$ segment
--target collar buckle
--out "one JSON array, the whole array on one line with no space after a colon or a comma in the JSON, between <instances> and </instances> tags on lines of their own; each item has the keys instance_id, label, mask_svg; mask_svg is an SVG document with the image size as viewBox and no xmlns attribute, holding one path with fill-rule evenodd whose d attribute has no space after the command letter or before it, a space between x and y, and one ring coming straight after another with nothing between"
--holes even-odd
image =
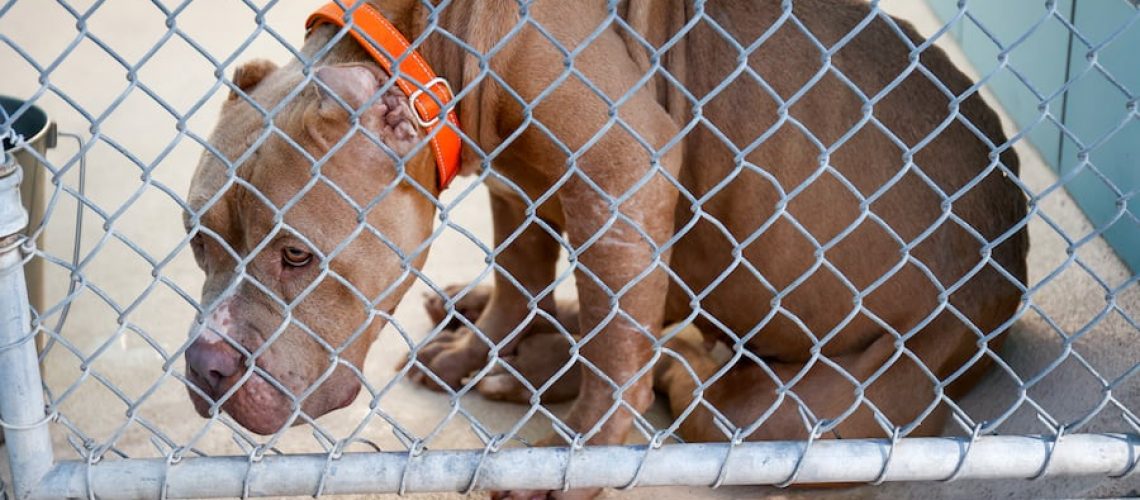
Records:
<instances>
[{"instance_id":1,"label":"collar buckle","mask_svg":"<svg viewBox=\"0 0 1140 500\"><path fill-rule=\"evenodd\" d=\"M448 81L440 77L435 77L424 84L422 88L418 88L408 95L407 102L412 111L416 121L422 128L427 129L432 127L440 121L440 117L444 115L443 107L451 98L454 95ZM442 85L446 94L442 94L431 92L437 96L439 101L437 105L439 109L435 116L429 119L425 120L416 105L418 99L432 89L438 85Z\"/></svg>"}]
</instances>

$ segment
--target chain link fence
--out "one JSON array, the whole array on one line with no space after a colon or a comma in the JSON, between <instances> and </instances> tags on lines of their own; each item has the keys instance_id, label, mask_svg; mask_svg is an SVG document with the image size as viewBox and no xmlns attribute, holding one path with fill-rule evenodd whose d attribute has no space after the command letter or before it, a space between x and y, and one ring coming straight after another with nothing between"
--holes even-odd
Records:
<instances>
[{"instance_id":1,"label":"chain link fence","mask_svg":"<svg viewBox=\"0 0 1140 500\"><path fill-rule=\"evenodd\" d=\"M1067 494L1127 491L1138 459L1135 373L1140 367L1140 282L1101 237L1108 231L1140 232L1134 171L1098 162L1101 151L1140 128L1135 80L1103 62L1139 29L1140 15L1131 5L1104 37L1085 36L1065 3L1048 1L1009 15L1030 20L1022 33L1006 37L961 1L948 22L923 25L921 39L877 2L777 1L734 4L610 2L569 7L540 2L413 2L389 16L455 90L455 101L435 104L461 114L465 174L441 194L428 138L456 124L415 119L394 79L354 67L349 26L302 29L313 6L279 2L7 2L0 3L0 91L17 95L0 116L5 155L0 181L0 411L11 473L0 492L20 498L166 498L494 490L579 491L604 487L770 485L868 482L876 493L908 491L886 482L947 481L947 497L994 491L972 480L1037 479L1080 486ZM1064 30L1079 54L1058 86L1038 83L1024 50L1045 30ZM1087 137L1066 122L1063 102L1092 79L1109 82L1112 126ZM967 27L982 32L997 61L969 79L944 66L940 46L969 74L950 34ZM1013 78L1039 110L1033 121L997 125L987 84ZM1112 200L1113 216L1089 222L1065 191L1073 182L1092 178ZM1029 141L1044 130L1077 145L1074 164L1055 174ZM938 169L960 155L972 174L961 179ZM344 159L367 158L388 173L361 172ZM598 151L619 152L600 159L634 169L616 174L599 167ZM990 204L999 189L1025 205ZM556 174L537 177L534 159L545 159ZM1018 263L1027 234L1032 243L1027 270ZM352 15L366 5L335 1ZM1003 209L1017 218L988 225ZM694 165L723 173L710 181ZM245 61L268 56L282 67Z\"/></svg>"}]
</instances>

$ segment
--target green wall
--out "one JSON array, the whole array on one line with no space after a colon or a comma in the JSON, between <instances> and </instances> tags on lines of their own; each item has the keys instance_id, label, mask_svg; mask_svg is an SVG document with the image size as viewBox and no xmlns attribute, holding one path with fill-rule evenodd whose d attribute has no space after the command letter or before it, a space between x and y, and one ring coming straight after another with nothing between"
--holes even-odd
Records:
<instances>
[{"instance_id":1,"label":"green wall","mask_svg":"<svg viewBox=\"0 0 1140 500\"><path fill-rule=\"evenodd\" d=\"M958 0L928 0L942 20L953 23L951 32L982 76L993 74L988 84L1030 140L1065 181L1066 188L1120 256L1135 271L1140 271L1140 108L1140 11L1126 0L1057 0L1054 15L1049 14L1044 0L975 0L966 2L965 15L958 6ZM1008 66L995 73L1003 49L1007 56ZM1079 35L1065 25L1071 22ZM1068 235L1076 240L1087 235Z\"/></svg>"}]
</instances>

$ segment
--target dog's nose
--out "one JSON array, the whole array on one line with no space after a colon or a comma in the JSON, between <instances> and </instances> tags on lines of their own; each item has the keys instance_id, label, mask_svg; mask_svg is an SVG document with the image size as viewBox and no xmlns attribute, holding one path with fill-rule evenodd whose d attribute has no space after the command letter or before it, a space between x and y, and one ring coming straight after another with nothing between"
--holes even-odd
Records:
<instances>
[{"instance_id":1,"label":"dog's nose","mask_svg":"<svg viewBox=\"0 0 1140 500\"><path fill-rule=\"evenodd\" d=\"M197 340L184 352L188 368L196 373L209 385L209 389L216 394L223 380L238 373L241 367L241 354L223 341L212 342Z\"/></svg>"}]
</instances>

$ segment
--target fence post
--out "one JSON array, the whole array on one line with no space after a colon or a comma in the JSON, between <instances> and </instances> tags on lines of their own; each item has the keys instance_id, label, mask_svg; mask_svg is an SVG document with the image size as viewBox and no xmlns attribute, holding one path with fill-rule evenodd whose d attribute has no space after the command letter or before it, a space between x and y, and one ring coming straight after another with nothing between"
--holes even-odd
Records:
<instances>
[{"instance_id":1,"label":"fence post","mask_svg":"<svg viewBox=\"0 0 1140 500\"><path fill-rule=\"evenodd\" d=\"M34 488L53 465L52 445L45 417L42 383L38 366L38 358L30 327L30 314L22 258L19 248L23 238L22 231L27 223L27 215L20 201L21 169L12 156L3 151L0 161L0 382L0 424L6 438L12 477L12 488L16 499L27 498Z\"/></svg>"}]
</instances>

